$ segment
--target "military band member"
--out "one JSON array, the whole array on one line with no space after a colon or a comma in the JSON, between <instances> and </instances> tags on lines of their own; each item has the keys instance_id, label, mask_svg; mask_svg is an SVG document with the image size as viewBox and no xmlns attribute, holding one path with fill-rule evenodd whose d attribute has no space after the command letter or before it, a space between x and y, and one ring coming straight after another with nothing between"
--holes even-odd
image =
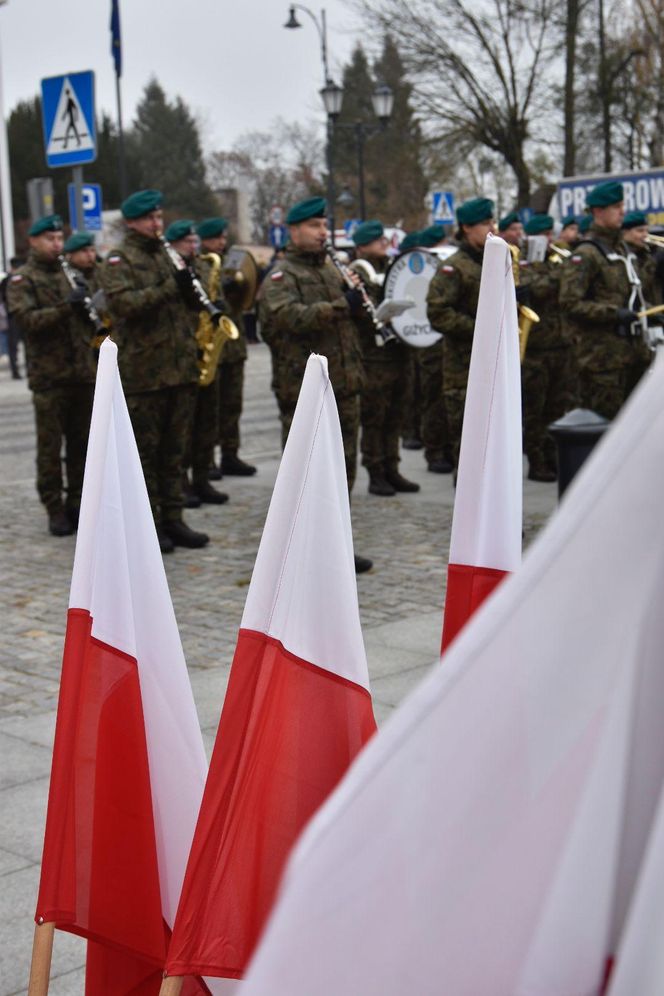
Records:
<instances>
[{"instance_id":1,"label":"military band member","mask_svg":"<svg viewBox=\"0 0 664 996\"><path fill-rule=\"evenodd\" d=\"M661 287L656 274L657 264L656 255L652 248L646 241L649 233L646 215L639 211L633 211L625 214L622 225L622 231L623 239L628 250L634 259L638 275L641 281L644 298L650 306L662 303Z\"/></svg>"},{"instance_id":2,"label":"military band member","mask_svg":"<svg viewBox=\"0 0 664 996\"><path fill-rule=\"evenodd\" d=\"M80 294L81 299L87 296L91 299L98 313L102 313L104 309L97 302L103 295L101 279L101 269L97 260L97 252L93 234L86 232L73 232L64 244L64 253L69 263L81 277ZM95 370L98 357L98 349L101 342L100 336L82 304L74 310L75 347L83 353L83 361L88 368L91 362Z\"/></svg>"},{"instance_id":3,"label":"military band member","mask_svg":"<svg viewBox=\"0 0 664 996\"><path fill-rule=\"evenodd\" d=\"M219 422L219 441L222 455L221 464L221 474L231 476L250 476L256 473L256 467L247 463L239 458L240 436L239 426L243 403L244 369L247 357L247 348L242 309L238 302L243 290L227 277L222 285L222 292L227 304L228 314L237 327L240 334L238 339L225 344L218 370ZM226 250L228 222L220 216L203 220L197 227L201 254L213 252L223 257Z\"/></svg>"},{"instance_id":4,"label":"military band member","mask_svg":"<svg viewBox=\"0 0 664 996\"><path fill-rule=\"evenodd\" d=\"M427 297L427 314L431 326L443 334L443 391L454 462L458 462L464 406L479 293L484 247L487 236L494 229L493 202L486 198L475 198L463 203L457 210L459 250L442 262L431 282Z\"/></svg>"},{"instance_id":5,"label":"military band member","mask_svg":"<svg viewBox=\"0 0 664 996\"><path fill-rule=\"evenodd\" d=\"M579 237L579 220L574 214L569 214L562 219L560 232L553 242L553 245L568 250L572 250L578 241Z\"/></svg>"},{"instance_id":6,"label":"military band member","mask_svg":"<svg viewBox=\"0 0 664 996\"><path fill-rule=\"evenodd\" d=\"M194 333L195 319L189 269L177 269L162 245L163 220L161 208L162 194L155 190L142 190L126 198L121 207L127 230L121 245L109 254L104 268L103 281L118 350L119 368L140 456L162 552L171 552L175 545L196 548L207 545L209 537L204 533L192 530L182 519L183 498L182 475L198 383L197 348Z\"/></svg>"},{"instance_id":7,"label":"military band member","mask_svg":"<svg viewBox=\"0 0 664 996\"><path fill-rule=\"evenodd\" d=\"M597 185L587 194L586 203L592 213L592 223L561 273L560 307L575 332L581 405L609 419L613 419L647 367L651 356L641 336L633 334L637 316L635 308L634 283L630 278L630 266L621 230L624 214L623 185L615 181L608 181Z\"/></svg>"},{"instance_id":8,"label":"military band member","mask_svg":"<svg viewBox=\"0 0 664 996\"><path fill-rule=\"evenodd\" d=\"M498 233L508 244L520 248L523 240L524 232L524 228L518 212L512 211L498 221Z\"/></svg>"},{"instance_id":9,"label":"military band member","mask_svg":"<svg viewBox=\"0 0 664 996\"><path fill-rule=\"evenodd\" d=\"M421 437L421 409L422 403L419 364L414 350L410 350L408 360L409 380L405 404L402 445L404 449L420 450L424 447ZM417 247L420 243L421 232L417 230L407 234L402 240L398 248L399 253L403 253Z\"/></svg>"},{"instance_id":10,"label":"military band member","mask_svg":"<svg viewBox=\"0 0 664 996\"><path fill-rule=\"evenodd\" d=\"M311 351L327 356L329 374L338 408L344 449L348 487L351 492L356 474L360 406L359 397L365 380L358 331L352 316L359 316L362 310L362 298L359 290L345 288L337 271L327 258L325 246L328 235L326 220L326 204L324 198L314 197L295 204L288 213L289 240L284 257L265 278L259 302L260 326L275 329L281 337L281 367L282 423L286 436L293 416L307 361ZM360 573L372 567L371 561L355 556L356 571Z\"/></svg>"},{"instance_id":11,"label":"military band member","mask_svg":"<svg viewBox=\"0 0 664 996\"><path fill-rule=\"evenodd\" d=\"M408 380L408 346L394 338L382 346L376 345L375 327L369 316L364 313L356 319L359 332L366 379L361 395L361 446L362 462L369 474L369 493L380 496L393 496L397 492L418 492L419 485L403 477L399 471L399 438ZM366 260L378 274L384 274L388 263L387 243L382 222L373 220L360 224L352 235L358 260ZM376 306L379 302L381 288L365 281L366 290Z\"/></svg>"},{"instance_id":12,"label":"military band member","mask_svg":"<svg viewBox=\"0 0 664 996\"><path fill-rule=\"evenodd\" d=\"M541 319L531 330L522 367L522 394L524 449L529 461L528 479L543 482L556 480L557 470L555 447L547 429L548 425L575 407L577 403L577 390L572 331L560 317L558 302L562 270L566 264L546 251L540 261L522 260L520 266L520 284L529 289L529 303ZM525 236L544 239L551 246L554 220L550 215L536 214L525 225Z\"/></svg>"},{"instance_id":13,"label":"military band member","mask_svg":"<svg viewBox=\"0 0 664 996\"><path fill-rule=\"evenodd\" d=\"M50 533L55 536L70 535L77 526L94 387L95 359L89 343L80 342L76 334L81 331L74 314L81 308L81 290L73 290L64 275L59 258L63 251L63 226L59 215L41 217L28 231L30 249L26 263L11 276L7 292L9 311L19 324L25 339L28 379L34 406L37 443L37 488L39 496L47 511ZM65 442L66 488L62 479L61 452L63 438Z\"/></svg>"}]
</instances>

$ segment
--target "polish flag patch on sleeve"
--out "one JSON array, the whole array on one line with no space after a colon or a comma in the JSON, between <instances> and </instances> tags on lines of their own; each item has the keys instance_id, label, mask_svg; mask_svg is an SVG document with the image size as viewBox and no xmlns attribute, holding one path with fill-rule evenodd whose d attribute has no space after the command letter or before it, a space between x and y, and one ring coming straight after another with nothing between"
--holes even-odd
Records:
<instances>
[{"instance_id":1,"label":"polish flag patch on sleeve","mask_svg":"<svg viewBox=\"0 0 664 996\"><path fill-rule=\"evenodd\" d=\"M11 282L14 283L18 283L22 282L23 278L24 277L20 274L13 274L11 278Z\"/></svg>"},{"instance_id":2,"label":"polish flag patch on sleeve","mask_svg":"<svg viewBox=\"0 0 664 996\"><path fill-rule=\"evenodd\" d=\"M284 276L283 271L276 271L275 273L271 274L271 280L276 282L281 280Z\"/></svg>"},{"instance_id":3,"label":"polish flag patch on sleeve","mask_svg":"<svg viewBox=\"0 0 664 996\"><path fill-rule=\"evenodd\" d=\"M108 257L107 261L109 265L117 265L122 261L122 257L116 254L115 254Z\"/></svg>"},{"instance_id":4,"label":"polish flag patch on sleeve","mask_svg":"<svg viewBox=\"0 0 664 996\"><path fill-rule=\"evenodd\" d=\"M455 268L448 264L446 264L441 267L443 273L453 273L455 272Z\"/></svg>"},{"instance_id":5,"label":"polish flag patch on sleeve","mask_svg":"<svg viewBox=\"0 0 664 996\"><path fill-rule=\"evenodd\" d=\"M579 264L583 262L583 258L579 255L573 255L571 258L571 262L576 263L574 264Z\"/></svg>"}]
</instances>

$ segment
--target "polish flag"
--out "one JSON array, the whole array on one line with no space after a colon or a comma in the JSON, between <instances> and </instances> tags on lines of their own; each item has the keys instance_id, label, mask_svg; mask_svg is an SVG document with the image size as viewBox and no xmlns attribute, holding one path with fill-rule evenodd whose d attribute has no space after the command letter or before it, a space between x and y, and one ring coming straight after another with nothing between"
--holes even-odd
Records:
<instances>
[{"instance_id":1,"label":"polish flag","mask_svg":"<svg viewBox=\"0 0 664 996\"><path fill-rule=\"evenodd\" d=\"M519 567L521 558L522 526L522 475L521 380L516 303L511 254L503 239L488 235L485 247L464 414L450 546L442 642L443 652L477 608L505 576Z\"/></svg>"},{"instance_id":2,"label":"polish flag","mask_svg":"<svg viewBox=\"0 0 664 996\"><path fill-rule=\"evenodd\" d=\"M137 449L117 368L117 347L108 339L101 345L70 596L36 920L88 938L86 992L91 995L157 994L205 780L207 766L202 739Z\"/></svg>"},{"instance_id":3,"label":"polish flag","mask_svg":"<svg viewBox=\"0 0 664 996\"><path fill-rule=\"evenodd\" d=\"M502 584L448 649L444 667L435 667L368 746L298 842L284 876L279 897L243 983L243 996L405 996L581 996L659 996L664 990L664 857L664 670L662 666L664 566L664 357L660 357L573 483L561 508L527 553L522 567ZM606 991L607 968L614 962L613 976Z\"/></svg>"},{"instance_id":4,"label":"polish flag","mask_svg":"<svg viewBox=\"0 0 664 996\"><path fill-rule=\"evenodd\" d=\"M168 975L205 975L236 979L243 974L273 902L286 857L303 827L336 785L357 753L375 732L366 658L360 626L343 447L337 409L325 357L314 355L309 358L293 422L282 459L250 585L203 800L167 960Z\"/></svg>"}]
</instances>

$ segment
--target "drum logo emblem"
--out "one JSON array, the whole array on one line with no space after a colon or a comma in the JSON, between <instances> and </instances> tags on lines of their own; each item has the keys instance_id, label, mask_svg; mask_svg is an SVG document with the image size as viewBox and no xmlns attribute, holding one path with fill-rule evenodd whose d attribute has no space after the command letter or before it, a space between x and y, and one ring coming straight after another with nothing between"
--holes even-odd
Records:
<instances>
[{"instance_id":1,"label":"drum logo emblem","mask_svg":"<svg viewBox=\"0 0 664 996\"><path fill-rule=\"evenodd\" d=\"M424 258L419 252L413 252L410 257L408 265L410 269L415 275L419 275L424 270Z\"/></svg>"}]
</instances>

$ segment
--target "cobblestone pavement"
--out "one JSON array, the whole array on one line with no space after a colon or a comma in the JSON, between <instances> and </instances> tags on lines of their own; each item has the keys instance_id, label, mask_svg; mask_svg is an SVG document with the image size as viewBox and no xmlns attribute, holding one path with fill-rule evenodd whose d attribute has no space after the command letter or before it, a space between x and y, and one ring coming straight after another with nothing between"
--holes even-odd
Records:
<instances>
[{"instance_id":1,"label":"cobblestone pavement","mask_svg":"<svg viewBox=\"0 0 664 996\"><path fill-rule=\"evenodd\" d=\"M0 662L0 937L0 996L26 992L61 659L75 538L51 538L34 486L34 435L32 409L25 381L12 381L6 369L0 369L0 603L4 623ZM365 472L360 468L353 498L352 515L356 550L374 560L374 570L358 578L359 601L377 717L380 723L424 674L435 659L439 644L453 494L451 477L427 473L421 452L403 453L402 472L422 484L420 494L381 499L367 494ZM166 570L207 747L212 745L250 577L281 453L276 406L269 388L269 353L263 345L251 346L247 370L242 457L260 468L254 478L226 478L219 486L230 494L229 504L186 512L187 522L210 533L211 544L201 552L180 550L165 558ZM82 993L84 949L81 940L58 932L54 951L51 996ZM525 542L539 530L555 506L555 486L524 482Z\"/></svg>"}]
</instances>

